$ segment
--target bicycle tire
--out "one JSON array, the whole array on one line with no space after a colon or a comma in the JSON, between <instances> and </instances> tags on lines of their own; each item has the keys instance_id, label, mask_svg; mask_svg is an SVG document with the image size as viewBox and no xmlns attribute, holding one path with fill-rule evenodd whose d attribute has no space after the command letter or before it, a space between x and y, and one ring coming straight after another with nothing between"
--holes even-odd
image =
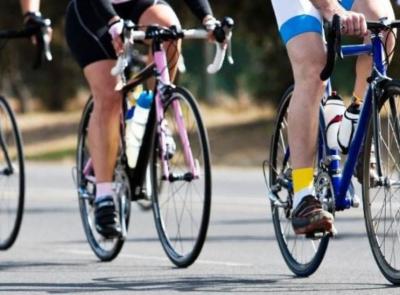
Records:
<instances>
[{"instance_id":1,"label":"bicycle tire","mask_svg":"<svg viewBox=\"0 0 400 295\"><path fill-rule=\"evenodd\" d=\"M390 81L384 86L382 95L378 101L378 117L379 125L376 126L371 119L365 141L363 153L363 177L362 184L363 206L366 227L369 243L375 260L381 272L387 280L396 285L400 285L400 263L396 262L396 258L392 261L387 261L392 259L392 254L400 253L400 244L399 235L400 225L397 223L395 229L393 243L386 246L386 240L390 240L390 236L389 228L386 233L386 220L393 217L395 221L400 222L399 214L400 206L397 200L396 215L392 216L394 204L396 206L396 200L392 201L392 197L387 198L388 191L395 186L395 182L391 178L396 176L392 169L399 173L400 169L397 164L400 159L400 119L398 114L398 110L400 102L400 81ZM371 147L373 142L375 146L380 145L379 150L375 149L376 162L383 165L391 161L397 160L392 168L388 167L383 169L384 185L375 185L370 181L371 153ZM384 194L383 199L382 212L375 215L375 208L377 208L381 193ZM379 223L383 213L384 210L383 227L383 233L379 232L382 228ZM389 134L391 128L394 133L395 140L391 142ZM400 176L397 174L397 181L400 181ZM387 252L388 248L391 249L391 253ZM389 200L390 206L386 205ZM391 105L392 101L396 105ZM393 120L391 125L389 120Z\"/></svg>"},{"instance_id":2,"label":"bicycle tire","mask_svg":"<svg viewBox=\"0 0 400 295\"><path fill-rule=\"evenodd\" d=\"M89 157L89 152L87 149L86 143L88 127L90 116L93 110L93 101L91 97L84 108L78 132L78 140L76 162L77 160L77 182L80 213L85 234L88 242L95 255L102 261L111 261L118 255L121 250L125 240L121 237L117 237L112 239L105 239L100 235L97 232L94 226L94 210L93 206L95 195L95 187L93 183L88 182L86 178L83 174L83 170ZM130 197L126 203L126 228L129 224L130 214ZM129 186L129 181L125 184Z\"/></svg>"},{"instance_id":3,"label":"bicycle tire","mask_svg":"<svg viewBox=\"0 0 400 295\"><path fill-rule=\"evenodd\" d=\"M159 141L157 136L151 165L152 169L153 195L153 209L155 222L158 235L164 250L170 260L178 267L187 267L195 261L200 253L205 241L209 222L211 206L211 168L207 133L202 121L199 109L193 96L185 88L177 87L171 90L170 97L164 107L164 114L170 128L176 128L176 125L171 125L174 121L170 116L170 112L173 101L178 100L182 109L182 118L194 121L184 122L188 132L191 149L199 164L202 169L199 180L185 181L180 181L179 184L183 189L175 191L166 198L166 194L177 187L174 182L162 178L160 163ZM188 170L181 154L176 153L181 149L181 142L177 136L177 132L172 132L173 137L177 148L173 156L169 161L169 167L173 173L177 172L184 173ZM200 185L202 190L200 200L195 203L191 198L191 213L183 211L189 199L189 185ZM191 222L190 226L193 234L191 235L186 231L189 227L188 223L184 223L177 225L170 221L168 212L170 204L169 200L175 201L175 218L179 209L180 219L176 219L177 224L184 218L188 217ZM194 219L198 215L200 220L194 228ZM186 188L186 195L181 195ZM176 200L180 197L182 202ZM181 235L185 231L186 236ZM200 191L200 187L195 188ZM169 205L165 205L167 201Z\"/></svg>"},{"instance_id":4,"label":"bicycle tire","mask_svg":"<svg viewBox=\"0 0 400 295\"><path fill-rule=\"evenodd\" d=\"M13 169L10 171L0 166L2 169L0 179L0 210L5 209L6 214L1 214L0 223L0 250L8 250L14 243L18 236L22 221L24 208L25 190L25 171L23 147L21 136L15 117L14 113L7 101L3 96L0 96L0 127L1 137L5 140L12 140L5 142L4 150L0 153L0 165L3 165L6 152L10 159ZM16 186L16 201L13 208L4 208L4 204L7 198L7 203L11 204L9 198L10 194L6 187L1 186L3 183L2 178L5 181L11 179L10 177L16 174L18 183ZM5 224L3 217L11 212L15 213L9 230L5 231ZM13 141L15 146L11 146Z\"/></svg>"},{"instance_id":5,"label":"bicycle tire","mask_svg":"<svg viewBox=\"0 0 400 295\"><path fill-rule=\"evenodd\" d=\"M291 193L289 189L284 188L275 194L281 202L287 202L286 208L282 208L271 202L271 211L275 234L280 250L285 261L290 270L297 276L302 277L306 277L311 275L317 270L323 259L329 242L329 237L325 236L318 240L312 240L295 234L292 228L290 216L291 212ZM271 141L270 158L269 183L271 187L275 185L279 175L290 174L290 166L289 159L284 158L288 148L287 137L287 122L285 122L288 108L293 91L293 85L283 95L279 108L278 115L275 122L274 131ZM317 251L312 250L309 258L303 261L294 254L296 243L302 243L304 252L305 244L311 244L309 248L317 249ZM293 240L294 240L292 250L288 243ZM282 229L281 223L285 224L285 233ZM279 154L280 144L283 154ZM318 242L317 246L314 244Z\"/></svg>"}]
</instances>

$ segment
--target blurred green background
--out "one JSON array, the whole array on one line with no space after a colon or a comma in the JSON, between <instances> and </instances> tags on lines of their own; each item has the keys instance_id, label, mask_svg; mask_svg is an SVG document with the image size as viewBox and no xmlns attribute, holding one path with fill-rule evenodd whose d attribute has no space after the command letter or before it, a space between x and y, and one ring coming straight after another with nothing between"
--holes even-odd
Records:
<instances>
[{"instance_id":1,"label":"blurred green background","mask_svg":"<svg viewBox=\"0 0 400 295\"><path fill-rule=\"evenodd\" d=\"M270 1L260 0L210 0L216 17L229 16L233 17L236 23L233 41L233 50L235 62L233 66L226 65L222 72L208 79L204 73L207 61L203 58L190 58L204 55L204 45L200 42L185 42L183 50L188 73L182 76L182 82L202 99L207 99L213 103L218 102L217 96L222 93L234 99L239 99L244 95L257 102L278 102L282 92L292 81L291 72L286 53L279 37ZM62 110L76 98L77 94L86 89L86 85L80 70L72 58L64 40L64 12L69 0L42 0L42 13L52 19L54 30L52 48L54 56L54 61L43 66L38 72L31 69L34 50L28 40L9 41L7 45L0 41L0 92L24 102L34 98L36 105L45 110L56 111ZM0 0L0 28L16 28L21 27L22 20L18 0ZM335 78L336 85L340 85L339 92L346 96L351 92L352 82L354 78L354 72L352 67L354 60L350 59L339 64L336 71ZM199 25L198 21L190 12L182 0L169 0L185 27L193 27ZM397 55L394 59L391 69L394 76L400 76L400 60ZM31 109L31 104L25 103L25 110ZM210 86L214 90L211 95L207 90Z\"/></svg>"}]
</instances>

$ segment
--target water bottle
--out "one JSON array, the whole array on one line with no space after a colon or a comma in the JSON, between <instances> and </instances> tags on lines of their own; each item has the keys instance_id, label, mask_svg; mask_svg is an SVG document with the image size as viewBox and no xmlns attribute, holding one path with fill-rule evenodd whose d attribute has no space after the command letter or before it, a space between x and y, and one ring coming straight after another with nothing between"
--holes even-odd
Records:
<instances>
[{"instance_id":1,"label":"water bottle","mask_svg":"<svg viewBox=\"0 0 400 295\"><path fill-rule=\"evenodd\" d=\"M326 99L323 104L324 108L324 116L326 127L326 132L327 144L330 149L339 149L338 138L338 132L342 119L344 111L345 113L345 108L343 100L340 96L333 92L331 96Z\"/></svg>"},{"instance_id":2,"label":"water bottle","mask_svg":"<svg viewBox=\"0 0 400 295\"><path fill-rule=\"evenodd\" d=\"M131 119L132 119L134 111L136 104L136 102L143 91L143 87L142 85L138 85L138 86L134 88L127 92L126 97L126 109L127 111L125 115L125 121L127 122Z\"/></svg>"},{"instance_id":3,"label":"water bottle","mask_svg":"<svg viewBox=\"0 0 400 295\"><path fill-rule=\"evenodd\" d=\"M126 143L126 154L128 162L128 166L133 169L136 165L141 145L151 106L153 98L153 95L151 91L143 91L140 95L132 112L132 115L129 119L130 111L128 108L126 119L125 141Z\"/></svg>"},{"instance_id":4,"label":"water bottle","mask_svg":"<svg viewBox=\"0 0 400 295\"><path fill-rule=\"evenodd\" d=\"M346 110L343 117L342 122L340 125L338 135L338 142L340 149L343 154L347 154L348 152L349 146L352 140L355 131L357 126L360 113L360 107L358 104L352 103Z\"/></svg>"}]
</instances>

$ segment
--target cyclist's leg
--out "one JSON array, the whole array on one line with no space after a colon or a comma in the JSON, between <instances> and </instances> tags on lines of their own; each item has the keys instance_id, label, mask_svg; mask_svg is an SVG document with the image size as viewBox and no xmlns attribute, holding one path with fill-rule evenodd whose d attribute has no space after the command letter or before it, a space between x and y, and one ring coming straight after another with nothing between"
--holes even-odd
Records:
<instances>
[{"instance_id":1,"label":"cyclist's leg","mask_svg":"<svg viewBox=\"0 0 400 295\"><path fill-rule=\"evenodd\" d=\"M115 64L115 60L103 60L92 63L84 68L84 74L89 84L94 101L94 106L89 125L89 146L96 176L97 183L112 182L114 169L119 142L119 124L121 105L121 94L114 90L116 83L116 78L109 73Z\"/></svg>"},{"instance_id":2,"label":"cyclist's leg","mask_svg":"<svg viewBox=\"0 0 400 295\"><path fill-rule=\"evenodd\" d=\"M293 72L295 82L295 86L290 106L290 110L288 119L289 129L289 144L291 148L291 162L294 169L306 167L313 167L318 126L318 118L319 104L324 91L324 83L320 80L319 75L323 67L326 58L325 53L325 48L321 36L315 33L305 33L294 38L287 43L287 49Z\"/></svg>"},{"instance_id":3,"label":"cyclist's leg","mask_svg":"<svg viewBox=\"0 0 400 295\"><path fill-rule=\"evenodd\" d=\"M180 23L175 13L169 5L162 1L157 1L157 3L148 7L141 15L139 21L139 25L148 25L156 23L160 25L168 27L174 25L180 27ZM164 42L164 48L166 49L170 75L171 81L173 81L176 75L178 63L178 60L180 56L181 41L174 42ZM152 58L151 54L149 58Z\"/></svg>"},{"instance_id":4,"label":"cyclist's leg","mask_svg":"<svg viewBox=\"0 0 400 295\"><path fill-rule=\"evenodd\" d=\"M378 20L381 18L386 17L389 19L395 19L392 6L389 0L382 0L378 1L370 0L355 0L351 8L353 10L364 14L367 20ZM371 73L372 63L372 57L364 55L358 57L356 65L356 79L353 94L353 105L349 106L358 108L361 104L367 88L367 79ZM392 53L395 45L395 37L391 34L385 33L384 38L388 54ZM371 150L370 169L370 178L372 184L377 176L375 170L375 163L376 161L373 149ZM357 179L361 183L363 174L362 159L363 157L361 153L354 172ZM370 36L366 36L364 42L365 43L371 43Z\"/></svg>"},{"instance_id":5,"label":"cyclist's leg","mask_svg":"<svg viewBox=\"0 0 400 295\"><path fill-rule=\"evenodd\" d=\"M352 9L357 12L364 14L367 20L379 20L380 18L387 17L390 19L394 19L395 18L392 6L389 0L355 0ZM367 79L371 72L372 62L372 57L363 55L357 59L356 70L357 75L354 90L354 95L359 98L363 99L367 85ZM393 35L389 33L386 45L387 47L387 52L391 53L394 47L395 43L395 39ZM370 43L370 38L369 36L365 38L365 43Z\"/></svg>"},{"instance_id":6,"label":"cyclist's leg","mask_svg":"<svg viewBox=\"0 0 400 295\"><path fill-rule=\"evenodd\" d=\"M319 105L326 84L320 80L319 75L326 61L325 47L322 37L322 25L319 13L308 0L291 1L287 0L276 0L272 1L282 37L286 45L292 68L295 82L295 86L289 108L288 123L288 132L291 160L293 171L294 198L293 225L296 233L311 233L318 230L331 230L333 219L331 214L322 210L320 203L315 200L313 189L313 171L317 139L319 110Z\"/></svg>"},{"instance_id":7,"label":"cyclist's leg","mask_svg":"<svg viewBox=\"0 0 400 295\"><path fill-rule=\"evenodd\" d=\"M111 39L101 19L93 12L93 8L90 1L80 1L72 0L68 7L66 21L66 38L69 46L75 58L81 67L88 82L94 99L94 107L89 124L88 136L90 153L92 158L96 177L96 198L95 205L96 227L99 232L107 236L114 236L120 231L113 198L112 180L119 140L119 120L121 105L121 95L113 90L117 80L110 73L112 67L115 63L116 56L111 43Z\"/></svg>"}]
</instances>

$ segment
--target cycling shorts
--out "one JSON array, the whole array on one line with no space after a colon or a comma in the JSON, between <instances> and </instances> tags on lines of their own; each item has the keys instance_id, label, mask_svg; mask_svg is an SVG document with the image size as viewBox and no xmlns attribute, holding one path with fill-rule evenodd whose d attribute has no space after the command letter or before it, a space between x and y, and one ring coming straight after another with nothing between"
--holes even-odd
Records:
<instances>
[{"instance_id":1,"label":"cycling shorts","mask_svg":"<svg viewBox=\"0 0 400 295\"><path fill-rule=\"evenodd\" d=\"M277 21L281 37L285 45L286 43L294 37L295 37L304 33L313 32L318 33L322 35L323 29L323 22L322 17L317 9L313 5L310 0L272 0L272 4ZM355 0L338 0L345 9L350 10L352 7Z\"/></svg>"},{"instance_id":2,"label":"cycling shorts","mask_svg":"<svg viewBox=\"0 0 400 295\"><path fill-rule=\"evenodd\" d=\"M90 64L101 60L116 59L116 55L111 42L111 37L108 31L107 25L97 12L96 14L96 9L88 0L71 0L68 6L66 14L66 21L65 30L67 43L74 57L77 61L81 68L83 68ZM113 5L116 12L121 18L132 21L137 24L143 12L151 6L160 4L164 5L168 5L164 0L134 0L133 1L125 2Z\"/></svg>"}]
</instances>

